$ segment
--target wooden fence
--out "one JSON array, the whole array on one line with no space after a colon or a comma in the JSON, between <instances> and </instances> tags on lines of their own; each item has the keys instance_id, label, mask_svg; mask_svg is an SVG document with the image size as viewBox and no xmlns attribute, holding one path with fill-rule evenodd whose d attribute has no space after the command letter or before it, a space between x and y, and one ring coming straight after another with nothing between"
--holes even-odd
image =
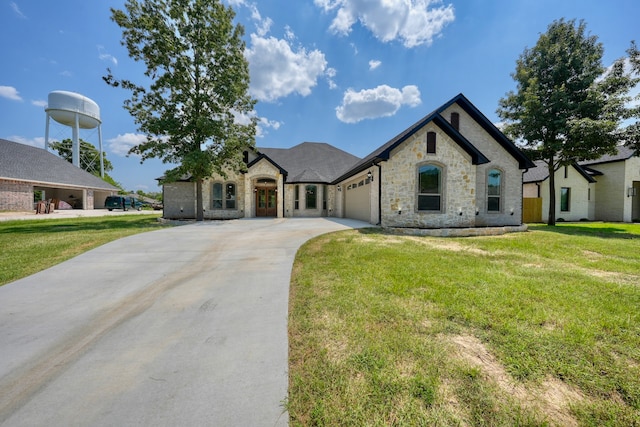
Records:
<instances>
[{"instance_id":1,"label":"wooden fence","mask_svg":"<svg viewBox=\"0 0 640 427\"><path fill-rule=\"evenodd\" d=\"M523 198L523 223L538 223L542 222L542 198Z\"/></svg>"}]
</instances>

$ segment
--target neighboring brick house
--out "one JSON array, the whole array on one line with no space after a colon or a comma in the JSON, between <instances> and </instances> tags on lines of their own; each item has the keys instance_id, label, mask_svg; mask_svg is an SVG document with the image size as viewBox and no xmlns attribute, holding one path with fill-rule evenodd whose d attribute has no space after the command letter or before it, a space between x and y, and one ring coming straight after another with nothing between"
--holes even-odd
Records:
<instances>
[{"instance_id":1,"label":"neighboring brick house","mask_svg":"<svg viewBox=\"0 0 640 427\"><path fill-rule=\"evenodd\" d=\"M460 94L362 159L324 143L303 143L289 149L258 148L256 153L246 153L247 169L244 173L228 173L226 178L214 177L206 181L203 189L205 218L215 219L266 216L281 217L320 216L353 218L388 227L435 228L520 225L522 210L522 170L535 165L508 139L466 98ZM164 184L164 216L168 218L195 218L195 184L187 181Z\"/></svg>"},{"instance_id":2,"label":"neighboring brick house","mask_svg":"<svg viewBox=\"0 0 640 427\"><path fill-rule=\"evenodd\" d=\"M51 200L62 200L77 208L84 209L91 209L104 207L104 201L108 195L116 194L118 189L99 178L75 166L63 159L43 149L38 148L2 139L0 139L0 211L28 211L34 209L34 192L41 191L44 195L44 199Z\"/></svg>"},{"instance_id":3,"label":"neighboring brick house","mask_svg":"<svg viewBox=\"0 0 640 427\"><path fill-rule=\"evenodd\" d=\"M568 221L592 220L628 222L640 219L640 157L634 154L634 150L624 146L618 146L616 154L603 156L595 160L583 161L571 166L561 167L555 172L556 200L556 218ZM549 193L548 182L549 173L545 163L537 162L538 167L527 172L524 176L523 198L528 199L538 198L542 206L541 214L537 221L548 222Z\"/></svg>"}]
</instances>

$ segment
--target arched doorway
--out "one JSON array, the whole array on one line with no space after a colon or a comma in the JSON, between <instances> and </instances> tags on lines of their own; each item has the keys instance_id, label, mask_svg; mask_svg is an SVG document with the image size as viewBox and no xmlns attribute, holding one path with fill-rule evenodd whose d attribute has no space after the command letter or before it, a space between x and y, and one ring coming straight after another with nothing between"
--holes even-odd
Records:
<instances>
[{"instance_id":1,"label":"arched doorway","mask_svg":"<svg viewBox=\"0 0 640 427\"><path fill-rule=\"evenodd\" d=\"M277 217L277 186L275 180L271 179L259 179L255 181L254 191L255 197L256 217Z\"/></svg>"}]
</instances>

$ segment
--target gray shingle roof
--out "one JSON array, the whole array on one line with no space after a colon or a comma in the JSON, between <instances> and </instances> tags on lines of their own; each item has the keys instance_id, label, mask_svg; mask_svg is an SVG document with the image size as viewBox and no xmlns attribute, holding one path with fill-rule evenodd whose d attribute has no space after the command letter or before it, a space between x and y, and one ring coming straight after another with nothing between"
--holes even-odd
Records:
<instances>
[{"instance_id":1,"label":"gray shingle roof","mask_svg":"<svg viewBox=\"0 0 640 427\"><path fill-rule=\"evenodd\" d=\"M0 138L0 179L8 179L53 185L58 185L114 191L118 189L112 185L93 175L73 165L67 161L43 149L30 146L6 140Z\"/></svg>"},{"instance_id":2,"label":"gray shingle roof","mask_svg":"<svg viewBox=\"0 0 640 427\"><path fill-rule=\"evenodd\" d=\"M288 149L276 148L256 148L260 153L265 155L287 172L287 183L305 182L324 183L330 183L360 160L358 157L325 143L304 142Z\"/></svg>"},{"instance_id":3,"label":"gray shingle roof","mask_svg":"<svg viewBox=\"0 0 640 427\"><path fill-rule=\"evenodd\" d=\"M549 177L549 173L547 165L543 160L534 161L535 167L531 168L526 171L523 176L523 183L530 183L541 182L545 180ZM580 174L589 182L596 182L592 175L602 174L597 171L586 168L578 164L572 164L573 168Z\"/></svg>"},{"instance_id":4,"label":"gray shingle roof","mask_svg":"<svg viewBox=\"0 0 640 427\"><path fill-rule=\"evenodd\" d=\"M598 164L607 163L626 160L630 158L634 155L634 150L626 146L617 146L617 153L613 155L604 155L597 159L579 162L580 165L594 165Z\"/></svg>"}]
</instances>

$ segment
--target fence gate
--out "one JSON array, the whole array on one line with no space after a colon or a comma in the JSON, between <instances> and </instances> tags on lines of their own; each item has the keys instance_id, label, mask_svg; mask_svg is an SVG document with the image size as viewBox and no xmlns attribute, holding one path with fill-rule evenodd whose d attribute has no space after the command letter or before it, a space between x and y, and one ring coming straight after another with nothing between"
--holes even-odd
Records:
<instances>
[{"instance_id":1,"label":"fence gate","mask_svg":"<svg viewBox=\"0 0 640 427\"><path fill-rule=\"evenodd\" d=\"M538 223L542 222L542 198L523 198L523 223Z\"/></svg>"}]
</instances>

